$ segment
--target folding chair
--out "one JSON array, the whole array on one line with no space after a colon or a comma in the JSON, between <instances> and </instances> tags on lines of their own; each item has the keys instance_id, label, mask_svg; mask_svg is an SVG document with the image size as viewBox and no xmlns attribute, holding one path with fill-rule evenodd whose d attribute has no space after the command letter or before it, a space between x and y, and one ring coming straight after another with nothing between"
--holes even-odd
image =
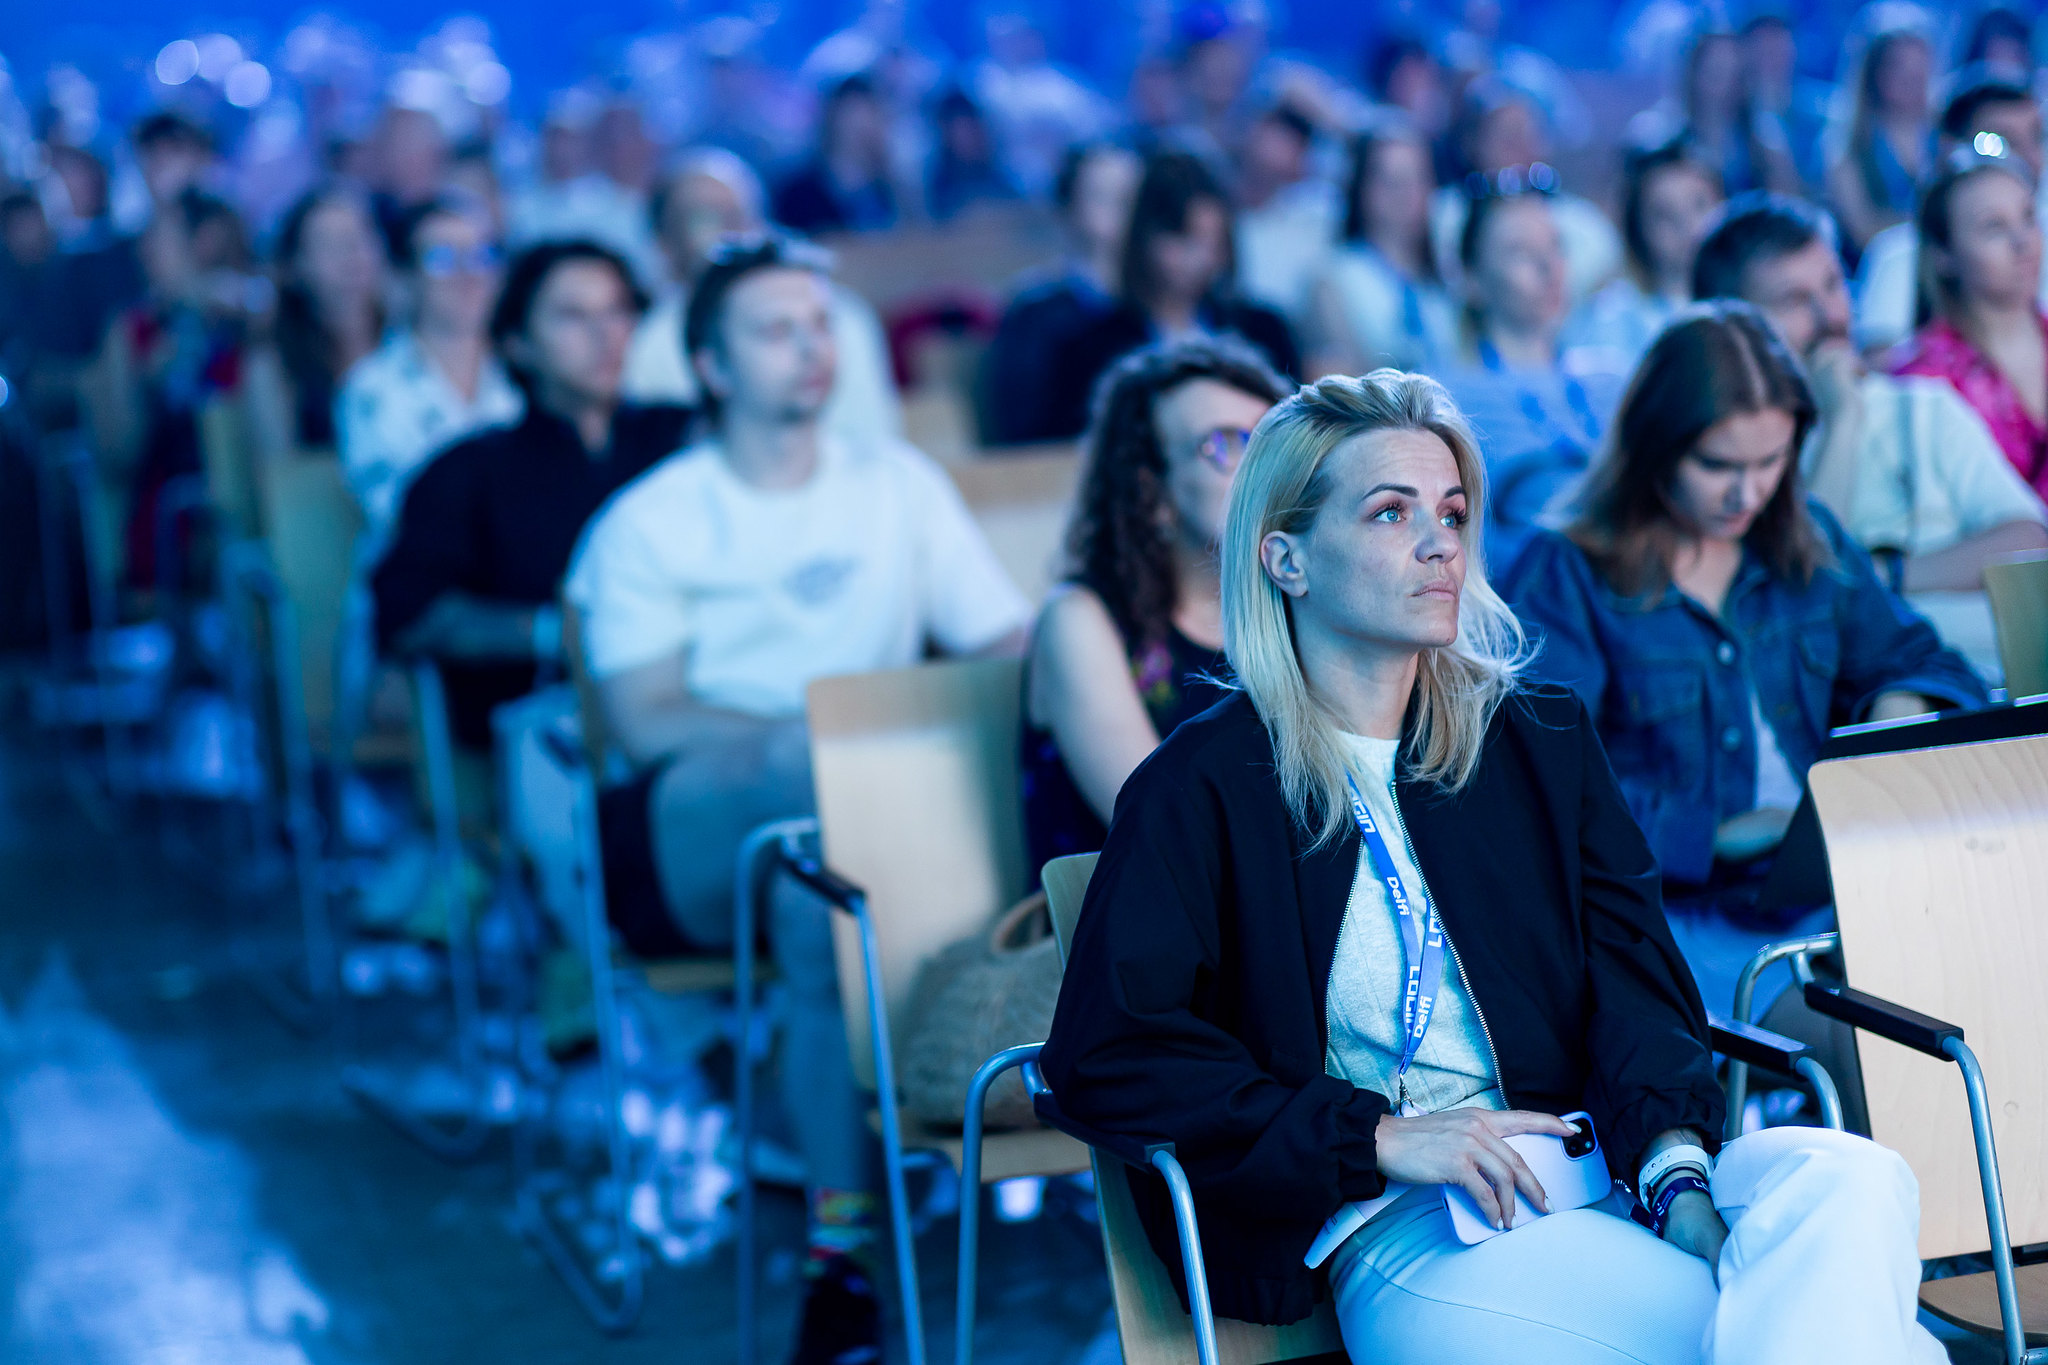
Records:
<instances>
[{"instance_id":1,"label":"folding chair","mask_svg":"<svg viewBox=\"0 0 2048 1365\"><path fill-rule=\"evenodd\" d=\"M2048 954L2048 929L2040 912L2048 875L2048 736L2030 736L1822 761L1810 769L1809 782L1825 834L1848 987L1830 988L1800 966L1824 941L1772 946L1758 956L1790 957L1808 1006L1874 1036L1859 1046L1873 1138L1903 1155L1916 1173L1922 1194L1920 1255L1927 1260L1990 1250L1993 1271L1923 1283L1920 1303L1938 1317L1981 1335L2002 1338L2007 1365L2048 1361L2048 1263L2015 1268L2012 1247L2048 1242L2048 1148L2040 1116L2048 1097L2048 1070L2039 1047L2048 1020L2040 985ZM1956 1106L1930 1102L1942 1082L1925 1057L1958 1067L1970 1116L1967 1129Z\"/></svg>"},{"instance_id":2,"label":"folding chair","mask_svg":"<svg viewBox=\"0 0 2048 1365\"><path fill-rule=\"evenodd\" d=\"M767 974L755 951L755 916L761 881L795 843L816 830L810 818L772 822L752 832L739 850L733 953L644 960L632 959L614 943L607 911L598 818L598 794L602 780L617 767L585 660L578 611L564 608L564 646L574 693L574 714L563 723L534 727L529 745L501 733L500 748L516 763L532 758L545 764L567 798L544 811L515 809L508 795L519 779L508 776L507 840L544 883L541 867L565 855L568 865L554 895L541 888L558 927L579 951L589 978L604 1097L605 1165L595 1184L595 1205L614 1211L610 1236L592 1257L583 1256L549 1210L549 1195L563 1185L563 1173L540 1166L530 1141L516 1143L516 1201L521 1224L597 1326L611 1335L628 1331L639 1318L644 1296L644 1266L629 1208L633 1174L623 1106L627 1082L618 975L637 969L649 990L670 995L733 991L735 1011L738 1166L738 1273L743 1345L748 1338L756 1286L752 1107L754 991Z\"/></svg>"},{"instance_id":3,"label":"folding chair","mask_svg":"<svg viewBox=\"0 0 2048 1365\"><path fill-rule=\"evenodd\" d=\"M989 1082L1003 1070L1023 1064L1040 1115L1093 1147L1105 1251L1126 1365L1263 1365L1329 1355L1342 1359L1344 1350L1332 1303L1326 1299L1308 1319L1278 1328L1213 1317L1191 1188L1170 1144L1095 1131L1065 1115L1035 1069L1038 1045L1000 1053L983 1066L970 1091L969 1114L973 1117ZM1183 1309L1165 1267L1152 1252L1125 1179L1104 1161L1105 1155L1125 1165L1156 1170L1168 1181L1192 1312ZM1787 1071L1815 1068L1804 1045L1751 1025L1714 1020L1709 1028L1714 1050ZM1062 955L1068 950L1099 854L1057 858L1045 866L1043 878ZM963 1247L962 1285L971 1284L971 1269ZM969 1362L964 1338L958 1365Z\"/></svg>"},{"instance_id":4,"label":"folding chair","mask_svg":"<svg viewBox=\"0 0 2048 1365\"><path fill-rule=\"evenodd\" d=\"M783 844L781 868L845 914L834 922L842 998L856 1078L879 1097L874 1121L882 1137L908 1356L912 1365L924 1365L926 1355L910 1211L905 1193L904 1152L940 1151L957 1170L964 1167L965 1136L925 1128L899 1112L890 1040L892 1024L901 1024L918 971L939 951L979 930L1026 889L1017 758L1022 665L1014 661L966 661L819 680L808 689L807 708L823 861L805 857L794 843ZM1086 1148L1057 1132L1034 1129L993 1135L961 1199L966 1228L978 1212L979 1182L1077 1172L1087 1167Z\"/></svg>"},{"instance_id":5,"label":"folding chair","mask_svg":"<svg viewBox=\"0 0 2048 1365\"><path fill-rule=\"evenodd\" d=\"M2013 699L2048 694L2048 554L2034 553L1985 566L1984 579L1995 623L2001 667L2005 675L2008 694Z\"/></svg>"}]
</instances>

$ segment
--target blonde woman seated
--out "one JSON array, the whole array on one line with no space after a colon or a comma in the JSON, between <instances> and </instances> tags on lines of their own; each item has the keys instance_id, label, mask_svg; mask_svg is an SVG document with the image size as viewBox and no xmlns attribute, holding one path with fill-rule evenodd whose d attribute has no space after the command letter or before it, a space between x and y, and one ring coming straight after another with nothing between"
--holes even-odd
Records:
<instances>
[{"instance_id":1,"label":"blonde woman seated","mask_svg":"<svg viewBox=\"0 0 2048 1365\"><path fill-rule=\"evenodd\" d=\"M1268 1324L1300 1320L1330 1293L1352 1360L1427 1362L1941 1362L1943 1350L1915 1321L1917 1186L1901 1159L1864 1139L1824 1130L1774 1128L1719 1145L1724 1116L1700 1001L1660 911L1656 864L1622 797L1585 708L1567 691L1522 683L1522 633L1476 563L1483 474L1468 426L1433 380L1384 370L1361 379L1327 378L1278 405L1255 432L1232 493L1221 550L1224 637L1241 693L1176 731L1126 782L1081 917L1043 1069L1063 1109L1096 1128L1174 1143L1194 1188L1215 1311ZM1558 1114L1590 1113L1610 1167L1652 1208L1658 1232L1620 1215L1616 1197L1539 1218L1471 1247L1454 1235L1443 1186L1455 1186L1496 1226L1517 1193L1541 1210L1548 1195L1508 1137L1568 1133ZM1154 1250L1179 1271L1165 1189L1147 1172L1130 1175ZM1330 1223L1345 1235L1315 1270L1308 1253Z\"/></svg>"}]
</instances>

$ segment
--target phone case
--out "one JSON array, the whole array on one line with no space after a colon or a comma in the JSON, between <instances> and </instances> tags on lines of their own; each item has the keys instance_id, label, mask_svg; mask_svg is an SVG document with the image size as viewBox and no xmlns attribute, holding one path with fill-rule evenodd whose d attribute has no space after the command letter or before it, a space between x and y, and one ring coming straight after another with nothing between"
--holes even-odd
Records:
<instances>
[{"instance_id":1,"label":"phone case","mask_svg":"<svg viewBox=\"0 0 2048 1365\"><path fill-rule=\"evenodd\" d=\"M1580 1129L1581 1136L1568 1142L1564 1138L1542 1134L1522 1134L1505 1139L1522 1157L1550 1199L1552 1212L1584 1207L1610 1195L1613 1182L1589 1115L1579 1112L1560 1116ZM1443 1186L1454 1230L1462 1243L1472 1245L1502 1234L1503 1229L1490 1226L1470 1195L1458 1185ZM1544 1216L1518 1190L1510 1230ZM1572 1149L1590 1142L1590 1149L1574 1156Z\"/></svg>"}]
</instances>

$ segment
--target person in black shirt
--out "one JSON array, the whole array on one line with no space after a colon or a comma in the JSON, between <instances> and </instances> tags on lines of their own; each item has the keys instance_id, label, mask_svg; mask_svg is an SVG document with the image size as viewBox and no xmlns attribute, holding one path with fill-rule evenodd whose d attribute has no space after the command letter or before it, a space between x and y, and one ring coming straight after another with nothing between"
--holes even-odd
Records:
<instances>
[{"instance_id":1,"label":"person in black shirt","mask_svg":"<svg viewBox=\"0 0 2048 1365\"><path fill-rule=\"evenodd\" d=\"M435 458L418 476L405 497L393 544L373 577L378 647L385 654L431 656L444 661L453 735L464 746L489 748L491 709L532 689L539 666L558 659L563 635L556 595L584 523L616 490L683 444L691 412L681 407L628 405L619 397L626 350L644 303L627 265L615 253L587 241L538 245L514 260L492 320L491 338L529 398L523 421L461 441Z\"/></svg>"},{"instance_id":2,"label":"person in black shirt","mask_svg":"<svg viewBox=\"0 0 2048 1365\"><path fill-rule=\"evenodd\" d=\"M803 234L881 230L895 225L900 212L892 179L887 113L870 77L856 73L839 83L827 97L821 116L819 149L815 157L776 188L771 208L775 221Z\"/></svg>"},{"instance_id":3,"label":"person in black shirt","mask_svg":"<svg viewBox=\"0 0 2048 1365\"><path fill-rule=\"evenodd\" d=\"M1054 203L1069 237L1068 258L1052 276L1026 279L1008 305L981 365L983 439L990 445L1022 445L1049 441L1071 434L1060 429L1061 416L1049 400L1063 346L1115 306L1118 257L1140 173L1137 156L1112 142L1077 143L1067 152L1054 183Z\"/></svg>"},{"instance_id":4,"label":"person in black shirt","mask_svg":"<svg viewBox=\"0 0 2048 1365\"><path fill-rule=\"evenodd\" d=\"M1284 377L1299 378L1301 367L1297 346L1287 323L1274 311L1242 300L1231 293L1235 248L1228 200L1221 186L1199 158L1184 152L1165 152L1150 158L1139 186L1121 263L1121 303L1075 336L1065 350L1047 403L1056 439L1078 435L1087 424L1090 402L1098 380L1120 356L1149 343L1232 333L1251 344Z\"/></svg>"},{"instance_id":5,"label":"person in black shirt","mask_svg":"<svg viewBox=\"0 0 2048 1365\"><path fill-rule=\"evenodd\" d=\"M1117 793L1133 769L1173 730L1226 695L1211 679L1225 678L1216 551L1237 462L1252 429L1288 388L1255 353L1236 343L1195 341L1150 348L1123 358L1105 381L1101 413L1087 440L1086 465L1068 538L1070 577L1049 596L1035 629L1027 674L1021 767L1028 866L1034 874L1053 858L1100 849Z\"/></svg>"}]
</instances>

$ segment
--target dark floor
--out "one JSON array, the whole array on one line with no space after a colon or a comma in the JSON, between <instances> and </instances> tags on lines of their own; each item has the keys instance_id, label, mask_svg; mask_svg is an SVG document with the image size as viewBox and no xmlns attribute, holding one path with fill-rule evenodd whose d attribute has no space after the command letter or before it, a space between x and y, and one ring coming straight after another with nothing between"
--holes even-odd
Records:
<instances>
[{"instance_id":1,"label":"dark floor","mask_svg":"<svg viewBox=\"0 0 2048 1365\"><path fill-rule=\"evenodd\" d=\"M291 1365L295 1362L727 1362L734 1354L733 1261L729 1247L706 1263L652 1272L641 1325L622 1340L602 1337L512 1225L509 1153L502 1142L465 1167L444 1165L357 1108L338 1086L335 1043L287 1031L230 960L230 931L260 911L212 888L204 858L166 856L162 829L147 816L94 822L67 792L48 751L16 730L0 740L0 1155L6 1211L0 1229L0 1360L48 1365ZM1015 1364L1076 1360L1104 1327L1108 1301L1095 1228L1071 1212L1053 1212L1031 1223L987 1228L980 1358ZM770 1278L761 1311L762 1360L778 1365L793 1325L792 1246L802 1220L793 1195L764 1200ZM920 1244L933 1360L951 1358L954 1220L940 1218Z\"/></svg>"},{"instance_id":2,"label":"dark floor","mask_svg":"<svg viewBox=\"0 0 2048 1365\"><path fill-rule=\"evenodd\" d=\"M204 838L170 838L158 817L102 811L96 819L67 788L46 745L0 730L0 996L0 1276L0 1360L52 1365L280 1365L430 1362L729 1362L734 1352L733 1263L729 1247L705 1264L653 1271L641 1324L621 1340L600 1336L512 1224L509 1156L502 1141L466 1167L442 1164L357 1108L340 1090L335 1041L295 1035L258 999L228 945L286 941L283 897L240 899L218 890L218 861L198 852ZM1096 1232L1074 1191L1035 1222L987 1228L979 1357L993 1365L1116 1361ZM761 1310L762 1360L780 1362L793 1323L792 1248L802 1220L793 1195L764 1201L770 1280ZM954 1222L942 1217L920 1243L932 1360L951 1359ZM1989 1343L1950 1342L1954 1361L1992 1362Z\"/></svg>"}]
</instances>

